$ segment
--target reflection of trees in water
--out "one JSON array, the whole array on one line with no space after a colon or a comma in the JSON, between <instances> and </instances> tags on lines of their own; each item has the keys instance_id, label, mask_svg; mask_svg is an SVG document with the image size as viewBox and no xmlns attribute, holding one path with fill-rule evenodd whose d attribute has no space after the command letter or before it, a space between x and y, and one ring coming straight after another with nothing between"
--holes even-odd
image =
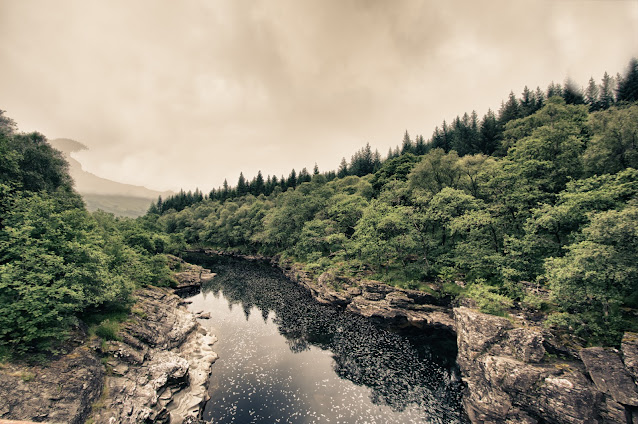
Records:
<instances>
[{"instance_id":1,"label":"reflection of trees in water","mask_svg":"<svg viewBox=\"0 0 638 424\"><path fill-rule=\"evenodd\" d=\"M311 345L330 350L336 362L335 371L340 377L372 389L371 399L373 403L387 405L398 411L415 404L421 407L433 422L462 422L461 390L454 363L456 352L455 340L449 340L450 335L437 339L425 338L422 332L408 337L381 329L361 317L339 311L334 308L320 305L311 298L310 294L284 277L281 272L265 264L227 258L198 255L186 259L210 267L218 275L202 289L218 295L221 291L232 305L241 306L248 320L253 305L261 311L262 318L267 321L270 311L275 311L273 321L293 352L301 352L309 349Z\"/></svg>"}]
</instances>

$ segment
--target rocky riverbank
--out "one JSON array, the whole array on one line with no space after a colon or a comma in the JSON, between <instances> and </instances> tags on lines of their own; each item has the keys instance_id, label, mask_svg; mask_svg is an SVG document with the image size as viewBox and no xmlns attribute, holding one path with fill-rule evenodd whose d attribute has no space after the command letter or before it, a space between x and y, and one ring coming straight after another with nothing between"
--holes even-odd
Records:
<instances>
[{"instance_id":1,"label":"rocky riverbank","mask_svg":"<svg viewBox=\"0 0 638 424\"><path fill-rule=\"evenodd\" d=\"M52 423L131 423L148 422L169 423L196 422L202 404L207 398L207 384L211 366L217 357L211 348L216 339L197 322L197 317L185 309L181 298L168 289L149 287L135 291L136 302L128 319L122 324L116 340L105 341L95 338L82 342L86 334L76 336L78 346L69 353L44 366L31 366L23 364L4 364L0 370L0 419L25 420ZM172 258L172 265L179 270L175 276L178 281L178 288L193 290L214 275L203 268L185 263L177 258Z\"/></svg>"},{"instance_id":2,"label":"rocky riverbank","mask_svg":"<svg viewBox=\"0 0 638 424\"><path fill-rule=\"evenodd\" d=\"M275 257L266 257L258 255L244 255L208 250L197 251L197 253L213 254L240 258L248 260L266 261L279 268L290 279L308 290L319 303L334 305L366 318L379 324L397 328L402 328L412 326L423 329L454 331L455 323L452 310L447 301L421 291L401 289L374 280L361 280L340 276L330 272L326 272L315 278L302 269L301 265Z\"/></svg>"},{"instance_id":3,"label":"rocky riverbank","mask_svg":"<svg viewBox=\"0 0 638 424\"><path fill-rule=\"evenodd\" d=\"M265 260L280 268L287 277L305 287L319 303L332 304L384 324L454 331L457 335L458 363L466 386L464 402L468 416L473 423L575 424L584 423L638 424L638 334L626 333L620 350L596 347L586 348L559 337L523 316L499 317L485 314L468 307L453 307L428 294L396 288L374 281L358 281L326 273L314 279L297 264L273 258L254 256L230 255L252 260Z\"/></svg>"},{"instance_id":4,"label":"rocky riverbank","mask_svg":"<svg viewBox=\"0 0 638 424\"><path fill-rule=\"evenodd\" d=\"M464 402L470 419L475 423L612 423L617 424L638 423L638 389L635 383L638 379L638 335L626 332L620 350L597 347L585 348L568 348L545 329L532 325L528 322L483 314L473 309L459 307L454 310L457 331L458 349L457 360L467 387Z\"/></svg>"}]
</instances>

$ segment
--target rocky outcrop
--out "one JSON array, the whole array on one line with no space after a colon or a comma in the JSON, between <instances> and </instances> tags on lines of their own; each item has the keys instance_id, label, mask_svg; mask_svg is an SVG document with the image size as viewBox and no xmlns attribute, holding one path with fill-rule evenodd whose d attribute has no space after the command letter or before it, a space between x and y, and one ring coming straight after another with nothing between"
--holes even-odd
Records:
<instances>
[{"instance_id":1,"label":"rocky outcrop","mask_svg":"<svg viewBox=\"0 0 638 424\"><path fill-rule=\"evenodd\" d=\"M301 265L276 256L250 255L207 249L197 249L189 252L240 258L251 261L265 261L278 268L290 279L308 290L319 303L327 304L342 308L382 325L401 328L412 326L423 329L434 330L454 331L455 323L451 309L446 302L425 292L398 288L376 281L358 279L340 276L328 271L315 278L303 269Z\"/></svg>"},{"instance_id":2,"label":"rocky outcrop","mask_svg":"<svg viewBox=\"0 0 638 424\"><path fill-rule=\"evenodd\" d=\"M181 298L165 289L148 288L136 292L137 301L133 308L132 318L124 324L118 335L121 340L108 342L101 348L108 359L106 363L108 374L105 379L104 395L92 417L96 423L127 423L152 422L181 423L188 415L197 416L201 405L207 398L206 385L211 365L217 358L211 347L216 339L198 324L193 314L180 307Z\"/></svg>"},{"instance_id":3,"label":"rocky outcrop","mask_svg":"<svg viewBox=\"0 0 638 424\"><path fill-rule=\"evenodd\" d=\"M177 282L177 286L173 290L179 295L185 295L199 292L203 284L211 280L216 275L210 271L200 266L188 263L178 257L171 255L167 255L169 262L169 267L175 271L173 276Z\"/></svg>"},{"instance_id":4,"label":"rocky outcrop","mask_svg":"<svg viewBox=\"0 0 638 424\"><path fill-rule=\"evenodd\" d=\"M51 423L84 423L89 416L94 423L124 423L155 422L168 423L197 422L201 406L207 398L207 385L212 363L218 358L211 346L217 340L197 322L197 317L183 307L183 300L170 290L150 287L135 292L136 301L128 320L123 323L115 341L103 342L96 338L86 341L86 332L78 328L71 341L70 352L45 365L37 366L30 364L0 363L0 420L26 420ZM171 257L171 266L180 269L175 276L183 292L198 290L201 284L215 276L210 271L184 262L179 258Z\"/></svg>"},{"instance_id":5,"label":"rocky outcrop","mask_svg":"<svg viewBox=\"0 0 638 424\"><path fill-rule=\"evenodd\" d=\"M547 350L556 351L551 336L546 330L502 317L487 315L466 307L454 308L457 332L458 354L457 360L467 387L464 398L467 413L473 423L614 423L623 424L637 422L636 404L638 400L635 381L630 366L636 346L630 334L625 336L627 353L601 348L590 348L579 350L581 361L568 355L560 358L547 354Z\"/></svg>"},{"instance_id":6,"label":"rocky outcrop","mask_svg":"<svg viewBox=\"0 0 638 424\"><path fill-rule=\"evenodd\" d=\"M450 308L442 305L439 299L426 293L414 290L408 290L395 287L376 281L366 280L358 280L337 276L329 272L325 272L315 279L297 265L285 262L278 262L279 266L287 277L306 288L318 302L342 307L351 312L369 319L380 324L396 327L405 327L412 326L424 329L454 331L455 323Z\"/></svg>"},{"instance_id":7,"label":"rocky outcrop","mask_svg":"<svg viewBox=\"0 0 638 424\"><path fill-rule=\"evenodd\" d=\"M45 365L37 366L22 364L0 364L0 423L3 419L20 420L30 420L39 422L83 424L91 410L91 406L100 396L104 376L102 364L87 346L78 346L69 353Z\"/></svg>"}]
</instances>

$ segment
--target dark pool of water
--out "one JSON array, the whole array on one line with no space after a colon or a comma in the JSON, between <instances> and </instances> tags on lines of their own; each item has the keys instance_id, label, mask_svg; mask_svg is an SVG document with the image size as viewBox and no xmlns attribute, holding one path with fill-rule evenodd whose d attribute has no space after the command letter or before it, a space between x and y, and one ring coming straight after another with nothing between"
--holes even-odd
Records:
<instances>
[{"instance_id":1,"label":"dark pool of water","mask_svg":"<svg viewBox=\"0 0 638 424\"><path fill-rule=\"evenodd\" d=\"M219 338L214 348L220 357L213 366L209 391L211 398L206 404L203 418L214 423L466 423L461 403L461 385L454 360L456 353L455 341L449 334L401 333L380 328L360 317L315 302L308 293L267 264L212 256L195 255L186 259L211 269L218 274L198 295L191 297L190 310L209 312L212 319L199 321Z\"/></svg>"}]
</instances>

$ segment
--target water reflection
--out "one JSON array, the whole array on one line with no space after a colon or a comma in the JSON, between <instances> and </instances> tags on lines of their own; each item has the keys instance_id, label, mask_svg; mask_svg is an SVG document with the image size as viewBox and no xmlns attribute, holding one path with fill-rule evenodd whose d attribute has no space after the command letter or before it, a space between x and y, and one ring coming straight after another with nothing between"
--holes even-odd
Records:
<instances>
[{"instance_id":1,"label":"water reflection","mask_svg":"<svg viewBox=\"0 0 638 424\"><path fill-rule=\"evenodd\" d=\"M214 366L211 387L212 398L206 408L204 418L216 422L344 422L407 422L458 423L465 422L462 412L458 374L454 365L455 345L448 335L438 339L423 333L401 334L381 329L362 318L316 303L307 292L290 282L277 270L264 264L226 258L199 256L186 258L212 269L217 275L194 301L193 307L211 312L212 318L209 324L219 337L220 360Z\"/></svg>"}]
</instances>

